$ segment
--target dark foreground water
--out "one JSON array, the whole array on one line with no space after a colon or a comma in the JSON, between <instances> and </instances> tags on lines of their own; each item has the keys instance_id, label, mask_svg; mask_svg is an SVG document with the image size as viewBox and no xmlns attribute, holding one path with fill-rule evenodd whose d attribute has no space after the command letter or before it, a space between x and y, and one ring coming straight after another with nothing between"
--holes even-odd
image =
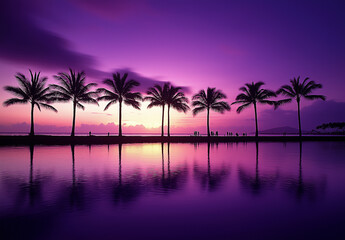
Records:
<instances>
[{"instance_id":1,"label":"dark foreground water","mask_svg":"<svg viewBox=\"0 0 345 240\"><path fill-rule=\"evenodd\" d=\"M4 147L0 148L0 239L132 239L345 239L345 142L306 142L301 145L297 143L280 143L188 144L136 144L85 146L60 146Z\"/></svg>"}]
</instances>

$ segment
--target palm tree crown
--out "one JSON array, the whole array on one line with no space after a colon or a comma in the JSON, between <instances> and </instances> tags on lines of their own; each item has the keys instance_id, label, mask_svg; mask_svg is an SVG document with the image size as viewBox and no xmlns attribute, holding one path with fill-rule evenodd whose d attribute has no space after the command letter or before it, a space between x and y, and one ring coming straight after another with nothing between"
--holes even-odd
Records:
<instances>
[{"instance_id":1,"label":"palm tree crown","mask_svg":"<svg viewBox=\"0 0 345 240\"><path fill-rule=\"evenodd\" d=\"M18 97L16 98L11 98L5 101L3 104L5 107L15 104L22 104L31 103L31 124L30 135L34 135L34 105L41 111L41 107L57 112L57 110L52 106L48 104L52 101L52 96L49 92L49 87L44 87L47 80L47 77L40 78L40 72L33 74L31 70L29 70L31 77L30 82L24 74L19 73L15 76L19 83L20 87L5 86L4 89L12 93Z\"/></svg>"},{"instance_id":2,"label":"palm tree crown","mask_svg":"<svg viewBox=\"0 0 345 240\"><path fill-rule=\"evenodd\" d=\"M228 103L224 101L219 100L226 99L226 95L221 92L221 90L217 90L213 88L208 87L206 93L205 90L200 90L199 93L195 94L192 99L192 106L194 107L193 112L194 117L196 115L200 112L207 110L207 130L208 136L210 136L209 119L209 111L210 109L216 112L223 113L226 111L230 111L230 107Z\"/></svg>"},{"instance_id":3,"label":"palm tree crown","mask_svg":"<svg viewBox=\"0 0 345 240\"><path fill-rule=\"evenodd\" d=\"M168 85L163 87L167 89L166 92L166 96L164 99L168 107L168 137L170 137L170 108L171 106L173 108L179 112L183 112L185 113L190 109L188 105L188 100L185 96L183 92L181 87L175 87L171 85L169 84L171 83L165 83Z\"/></svg>"},{"instance_id":4,"label":"palm tree crown","mask_svg":"<svg viewBox=\"0 0 345 240\"><path fill-rule=\"evenodd\" d=\"M162 106L162 121L161 132L161 136L164 136L164 111L166 103L167 93L169 88L169 84L167 83L165 83L163 87L159 85L154 85L154 87L149 88L147 92L146 92L148 96L147 95L144 99L144 101L150 101L150 103L147 107L147 108L151 108L155 106Z\"/></svg>"},{"instance_id":5,"label":"palm tree crown","mask_svg":"<svg viewBox=\"0 0 345 240\"><path fill-rule=\"evenodd\" d=\"M56 101L66 102L71 100L73 103L73 116L72 129L71 136L74 136L75 132L75 123L76 107L80 108L83 110L86 108L81 103L89 103L98 104L95 97L97 97L97 93L89 90L98 84L93 83L86 84L85 81L86 76L84 71L76 73L71 69L69 69L70 73L60 73L54 76L59 82L62 85L53 84L49 85L54 89L53 93Z\"/></svg>"},{"instance_id":6,"label":"palm tree crown","mask_svg":"<svg viewBox=\"0 0 345 240\"><path fill-rule=\"evenodd\" d=\"M126 73L121 77L120 73L115 73L117 74L113 74L113 79L107 79L102 82L110 88L110 90L104 88L100 88L96 91L103 94L103 96L99 97L98 100L104 100L109 101L103 110L107 110L112 104L119 102L119 136L122 136L122 102L127 105L135 108L136 109L140 110L140 105L139 100L143 100L142 99L141 93L137 92L131 92L132 88L140 85L140 83L134 80L127 80L128 73Z\"/></svg>"},{"instance_id":7,"label":"palm tree crown","mask_svg":"<svg viewBox=\"0 0 345 240\"><path fill-rule=\"evenodd\" d=\"M299 131L299 135L301 136L301 130L300 109L300 101L302 97L306 99L311 100L319 99L326 100L325 96L323 95L315 95L311 94L313 90L320 88L322 88L322 84L318 84L313 81L309 81L308 77L303 80L303 82L300 81L300 76L291 80L290 81L291 85L283 85L277 92L277 94L281 94L288 97L289 98L277 101L276 106L277 107L285 103L288 103L292 101L292 99L296 99L298 106L298 111Z\"/></svg>"},{"instance_id":8,"label":"palm tree crown","mask_svg":"<svg viewBox=\"0 0 345 240\"><path fill-rule=\"evenodd\" d=\"M261 88L264 84L263 82L259 82L255 83L253 81L250 85L248 82L245 86L240 88L239 90L243 92L236 97L236 101L231 104L240 104L242 105L237 108L237 113L241 113L244 109L248 107L252 104L254 105L255 118L256 130L256 137L258 136L258 132L257 111L257 103L267 104L271 105L275 105L276 101L267 100L267 99L272 97L276 97L276 93L273 91L265 89L261 89Z\"/></svg>"}]
</instances>

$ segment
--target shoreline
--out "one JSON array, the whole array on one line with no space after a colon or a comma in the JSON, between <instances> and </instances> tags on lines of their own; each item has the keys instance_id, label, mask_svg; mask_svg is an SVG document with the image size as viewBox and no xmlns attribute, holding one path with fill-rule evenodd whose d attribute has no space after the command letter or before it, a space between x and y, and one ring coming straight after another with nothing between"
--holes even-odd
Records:
<instances>
[{"instance_id":1,"label":"shoreline","mask_svg":"<svg viewBox=\"0 0 345 240\"><path fill-rule=\"evenodd\" d=\"M168 137L154 136L121 136L123 137L115 136L60 136L46 135L24 136L2 135L0 138L0 146L15 146L38 145L94 145L113 144L136 143L205 143L209 142L212 143L243 142L288 142L311 141L340 141L345 142L345 136L302 136L301 138L298 136L260 136L257 138L254 136L213 136L209 137L205 136L172 136Z\"/></svg>"}]
</instances>

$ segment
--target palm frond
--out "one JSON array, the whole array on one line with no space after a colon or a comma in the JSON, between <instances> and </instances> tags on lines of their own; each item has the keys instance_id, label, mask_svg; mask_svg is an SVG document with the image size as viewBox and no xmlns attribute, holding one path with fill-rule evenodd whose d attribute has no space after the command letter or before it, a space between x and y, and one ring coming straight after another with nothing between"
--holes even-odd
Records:
<instances>
[{"instance_id":1,"label":"palm frond","mask_svg":"<svg viewBox=\"0 0 345 240\"><path fill-rule=\"evenodd\" d=\"M136 109L140 110L140 103L137 101L133 99L125 99L124 102L126 105L134 107Z\"/></svg>"},{"instance_id":2,"label":"palm frond","mask_svg":"<svg viewBox=\"0 0 345 240\"><path fill-rule=\"evenodd\" d=\"M77 102L76 106L78 107L76 108L79 108L83 110L85 110L85 108L81 103Z\"/></svg>"},{"instance_id":3,"label":"palm frond","mask_svg":"<svg viewBox=\"0 0 345 240\"><path fill-rule=\"evenodd\" d=\"M231 108L230 107L228 103L224 101L220 101L222 102L217 102L211 105L211 109L217 112L224 113L226 111L230 111Z\"/></svg>"},{"instance_id":4,"label":"palm frond","mask_svg":"<svg viewBox=\"0 0 345 240\"><path fill-rule=\"evenodd\" d=\"M9 86L5 86L4 88L5 90L10 92L19 97L22 97L24 99L28 99L29 97L21 88Z\"/></svg>"},{"instance_id":5,"label":"palm frond","mask_svg":"<svg viewBox=\"0 0 345 240\"><path fill-rule=\"evenodd\" d=\"M198 106L203 107L207 107L207 103L206 105L203 101L195 100L193 102L192 100L192 105L193 107Z\"/></svg>"},{"instance_id":6,"label":"palm frond","mask_svg":"<svg viewBox=\"0 0 345 240\"><path fill-rule=\"evenodd\" d=\"M100 101L104 100L109 101L113 101L117 102L118 100L118 98L114 98L113 96L105 95L104 96L98 97L97 100Z\"/></svg>"},{"instance_id":7,"label":"palm frond","mask_svg":"<svg viewBox=\"0 0 345 240\"><path fill-rule=\"evenodd\" d=\"M149 109L155 106L160 106L164 105L159 102L152 101L148 104L147 108Z\"/></svg>"},{"instance_id":8,"label":"palm frond","mask_svg":"<svg viewBox=\"0 0 345 240\"><path fill-rule=\"evenodd\" d=\"M112 100L108 102L104 109L105 112L111 105L116 103L116 101L114 100Z\"/></svg>"},{"instance_id":9,"label":"palm frond","mask_svg":"<svg viewBox=\"0 0 345 240\"><path fill-rule=\"evenodd\" d=\"M246 103L238 107L236 111L237 113L241 113L243 110L251 105L251 103Z\"/></svg>"},{"instance_id":10,"label":"palm frond","mask_svg":"<svg viewBox=\"0 0 345 240\"><path fill-rule=\"evenodd\" d=\"M206 107L197 107L192 110L193 114L193 116L194 116L203 111L207 109Z\"/></svg>"},{"instance_id":11,"label":"palm frond","mask_svg":"<svg viewBox=\"0 0 345 240\"><path fill-rule=\"evenodd\" d=\"M263 104L274 105L276 104L276 101L266 100L260 100L259 102Z\"/></svg>"},{"instance_id":12,"label":"palm frond","mask_svg":"<svg viewBox=\"0 0 345 240\"><path fill-rule=\"evenodd\" d=\"M6 107L14 104L25 104L29 102L27 101L29 100L25 99L12 98L7 100L2 104Z\"/></svg>"},{"instance_id":13,"label":"palm frond","mask_svg":"<svg viewBox=\"0 0 345 240\"><path fill-rule=\"evenodd\" d=\"M57 109L50 105L45 103L39 103L40 106L46 108L46 109L54 111L54 112L58 112Z\"/></svg>"},{"instance_id":14,"label":"palm frond","mask_svg":"<svg viewBox=\"0 0 345 240\"><path fill-rule=\"evenodd\" d=\"M312 100L321 99L325 101L326 99L327 98L323 95L306 95L303 97L309 100Z\"/></svg>"},{"instance_id":15,"label":"palm frond","mask_svg":"<svg viewBox=\"0 0 345 240\"><path fill-rule=\"evenodd\" d=\"M293 100L290 98L288 99L284 99L276 101L275 100L274 108L276 109L280 106L287 103L289 103Z\"/></svg>"}]
</instances>

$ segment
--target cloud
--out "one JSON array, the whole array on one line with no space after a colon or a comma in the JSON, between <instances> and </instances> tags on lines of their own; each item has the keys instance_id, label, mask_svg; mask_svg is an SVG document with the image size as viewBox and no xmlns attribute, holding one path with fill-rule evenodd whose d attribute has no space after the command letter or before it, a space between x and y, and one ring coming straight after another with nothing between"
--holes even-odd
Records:
<instances>
[{"instance_id":1,"label":"cloud","mask_svg":"<svg viewBox=\"0 0 345 240\"><path fill-rule=\"evenodd\" d=\"M91 112L91 114L99 115L103 115L112 116L112 114L100 112Z\"/></svg>"},{"instance_id":2,"label":"cloud","mask_svg":"<svg viewBox=\"0 0 345 240\"><path fill-rule=\"evenodd\" d=\"M12 0L10 1L1 1L0 6L0 23L1 33L0 44L1 58L18 63L31 64L47 69L65 68L70 67L77 69L84 70L90 69L90 72L95 73L98 71L92 72L92 69L96 62L95 58L91 56L73 51L71 43L55 34L40 27L35 21L34 16L39 13L36 9L42 10L39 6L39 2L19 0Z\"/></svg>"},{"instance_id":3,"label":"cloud","mask_svg":"<svg viewBox=\"0 0 345 240\"><path fill-rule=\"evenodd\" d=\"M54 33L44 29L35 21L35 17L45 15L45 11L49 11L49 6L41 0L32 1L16 0L10 1L0 1L0 26L1 30L0 45L1 58L6 60L31 66L37 66L44 69L60 72L66 72L69 67L78 71L84 70L88 78L93 81L100 82L107 78L111 78L112 72L103 71L96 69L96 58L92 56L74 51L70 42ZM85 1L74 0L78 4L98 11L115 11L115 16L117 12L125 11L128 8L133 8L131 3L126 1L110 1L104 0L100 2L91 0ZM130 78L137 80L142 84L136 89L142 92L146 92L148 87L152 87L155 84L162 84L165 82L154 78L145 77L129 68L122 68L114 71L113 72L128 73ZM183 87L184 92L189 92L189 87Z\"/></svg>"},{"instance_id":4,"label":"cloud","mask_svg":"<svg viewBox=\"0 0 345 240\"><path fill-rule=\"evenodd\" d=\"M73 3L84 10L98 16L112 20L124 17L131 15L133 16L139 13L146 12L149 10L149 6L145 0L72 0Z\"/></svg>"},{"instance_id":5,"label":"cloud","mask_svg":"<svg viewBox=\"0 0 345 240\"><path fill-rule=\"evenodd\" d=\"M112 122L105 124L81 124L76 127L76 133L83 134L88 134L90 131L94 134L105 134L109 132L113 134L118 133L118 125ZM147 128L143 124L132 125L128 125L127 126L125 122L122 126L123 134L161 134L161 127ZM70 134L71 130L71 126L63 126L49 125L35 124L35 133L38 134ZM25 122L13 124L0 125L0 133L9 133L28 134L30 129L30 124ZM202 134L206 134L206 125L196 125L192 127L184 126L176 126L172 125L170 131L171 129L171 134L181 134L186 135L193 134L194 131L198 131ZM213 131L219 131L219 135L224 135L228 131L237 132L241 134L248 131L243 130L243 126L239 127L230 126L224 125L226 126L214 126L210 129ZM165 135L167 132L167 126L165 126L165 131Z\"/></svg>"},{"instance_id":6,"label":"cloud","mask_svg":"<svg viewBox=\"0 0 345 240\"><path fill-rule=\"evenodd\" d=\"M167 81L163 81L156 78L154 78L143 76L140 73L136 72L129 68L119 68L121 69L116 69L112 72L118 72L122 75L123 74L128 73L128 79L133 79L139 82L140 82L140 86L139 86L135 89L140 92L145 93L149 87L152 87L157 84L160 85L164 85L162 84L167 83ZM191 92L189 87L185 86L177 86L179 87L183 88L182 89L185 93L189 93Z\"/></svg>"},{"instance_id":7,"label":"cloud","mask_svg":"<svg viewBox=\"0 0 345 240\"><path fill-rule=\"evenodd\" d=\"M89 133L90 130L93 133L118 133L118 125L113 123L108 123L106 124L82 124L76 127L76 133ZM35 131L37 134L41 133L46 134L53 133L51 134L62 133L69 134L71 130L71 126L65 126L47 125L35 124ZM0 125L0 132L5 133L29 133L30 125L31 124L23 122L23 123L14 124L8 125ZM127 126L124 124L122 127L124 133L160 133L160 127L147 129L143 125Z\"/></svg>"}]
</instances>

